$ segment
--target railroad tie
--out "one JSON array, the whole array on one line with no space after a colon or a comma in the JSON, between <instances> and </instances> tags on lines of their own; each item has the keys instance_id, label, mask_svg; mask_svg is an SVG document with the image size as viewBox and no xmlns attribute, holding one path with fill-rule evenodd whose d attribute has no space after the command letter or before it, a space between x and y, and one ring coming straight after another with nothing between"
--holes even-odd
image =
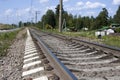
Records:
<instances>
[{"instance_id":1,"label":"railroad tie","mask_svg":"<svg viewBox=\"0 0 120 80\"><path fill-rule=\"evenodd\" d=\"M27 37L25 47L24 57L23 60L24 58L23 64L24 62L23 69L23 73L22 74L23 80L48 80L48 77L45 75L42 75L42 72L44 74L45 69L44 66L41 65L42 61L40 58L38 51L33 40L32 39L32 38L28 29L27 30Z\"/></svg>"}]
</instances>

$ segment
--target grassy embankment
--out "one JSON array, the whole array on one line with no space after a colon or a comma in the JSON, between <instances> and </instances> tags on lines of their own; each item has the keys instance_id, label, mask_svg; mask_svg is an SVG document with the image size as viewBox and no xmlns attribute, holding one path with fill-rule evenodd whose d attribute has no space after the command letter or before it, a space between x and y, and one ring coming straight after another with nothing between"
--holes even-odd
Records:
<instances>
[{"instance_id":1,"label":"grassy embankment","mask_svg":"<svg viewBox=\"0 0 120 80\"><path fill-rule=\"evenodd\" d=\"M15 28L15 26L4 24L0 24L0 30L6 30Z\"/></svg>"},{"instance_id":2,"label":"grassy embankment","mask_svg":"<svg viewBox=\"0 0 120 80\"><path fill-rule=\"evenodd\" d=\"M105 44L113 46L118 47L120 48L120 36L104 36L103 39L104 39L103 43L105 43Z\"/></svg>"},{"instance_id":3,"label":"grassy embankment","mask_svg":"<svg viewBox=\"0 0 120 80\"><path fill-rule=\"evenodd\" d=\"M12 44L13 40L14 38L15 40L16 34L19 32L17 31L13 31L15 32L2 33L0 33L0 57L3 56L5 56L7 52L8 47L9 49L10 44Z\"/></svg>"},{"instance_id":4,"label":"grassy embankment","mask_svg":"<svg viewBox=\"0 0 120 80\"><path fill-rule=\"evenodd\" d=\"M116 47L120 47L120 36L105 36L101 38L103 39L98 39L95 35L95 31L86 31L72 32L65 32L59 33L58 30L47 30L48 32L56 33L70 36L78 37L82 37L83 39L87 39L91 41L94 41L108 45ZM45 31L46 31L46 30L45 30Z\"/></svg>"}]
</instances>

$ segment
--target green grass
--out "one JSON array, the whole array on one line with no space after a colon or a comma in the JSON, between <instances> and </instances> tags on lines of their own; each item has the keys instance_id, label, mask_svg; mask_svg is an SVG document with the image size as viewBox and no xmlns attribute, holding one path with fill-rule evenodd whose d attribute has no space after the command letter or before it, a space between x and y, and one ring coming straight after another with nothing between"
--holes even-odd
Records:
<instances>
[{"instance_id":1,"label":"green grass","mask_svg":"<svg viewBox=\"0 0 120 80\"><path fill-rule=\"evenodd\" d=\"M58 30L54 29L55 30L41 30L43 31L52 33L61 34L73 37L85 37L93 39L94 39L98 38L95 36L95 31L85 31L73 32L64 32L60 33Z\"/></svg>"},{"instance_id":2,"label":"green grass","mask_svg":"<svg viewBox=\"0 0 120 80\"><path fill-rule=\"evenodd\" d=\"M5 56L7 54L7 50L9 47L11 43L12 45L13 39L15 39L16 35L18 32L19 31L13 31L15 32L4 33L0 33L0 57L3 56Z\"/></svg>"},{"instance_id":3,"label":"green grass","mask_svg":"<svg viewBox=\"0 0 120 80\"><path fill-rule=\"evenodd\" d=\"M82 31L80 32L65 32L65 34L76 37L84 37L86 40L86 38L92 41L94 41L104 44L115 47L120 47L120 36L103 36L101 40L96 37L95 35L95 31L84 32Z\"/></svg>"},{"instance_id":4,"label":"green grass","mask_svg":"<svg viewBox=\"0 0 120 80\"><path fill-rule=\"evenodd\" d=\"M71 36L77 37L81 36L82 37L95 38L94 33L94 31L84 32L85 31L81 31L79 32L65 32L61 33L63 34Z\"/></svg>"},{"instance_id":5,"label":"green grass","mask_svg":"<svg viewBox=\"0 0 120 80\"><path fill-rule=\"evenodd\" d=\"M103 43L108 45L116 47L120 47L120 36L104 36L103 39Z\"/></svg>"},{"instance_id":6,"label":"green grass","mask_svg":"<svg viewBox=\"0 0 120 80\"><path fill-rule=\"evenodd\" d=\"M84 32L80 31L82 32L72 32L68 33L70 32L65 33L65 34L76 37L84 37L86 40L86 38L92 41L94 41L104 44L115 47L120 47L120 36L105 36L101 38L103 39L98 39L95 35L95 31Z\"/></svg>"},{"instance_id":7,"label":"green grass","mask_svg":"<svg viewBox=\"0 0 120 80\"><path fill-rule=\"evenodd\" d=\"M15 28L15 26L4 24L0 24L0 29L11 29Z\"/></svg>"}]
</instances>

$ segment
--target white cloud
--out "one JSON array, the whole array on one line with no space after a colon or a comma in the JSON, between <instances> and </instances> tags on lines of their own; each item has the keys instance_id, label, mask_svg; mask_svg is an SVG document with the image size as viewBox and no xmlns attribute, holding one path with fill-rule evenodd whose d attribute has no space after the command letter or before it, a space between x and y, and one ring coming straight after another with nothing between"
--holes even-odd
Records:
<instances>
[{"instance_id":1,"label":"white cloud","mask_svg":"<svg viewBox=\"0 0 120 80\"><path fill-rule=\"evenodd\" d=\"M27 7L27 8L17 10L16 13L16 15L21 16L31 13L33 14L36 13L34 12L38 10L38 9L34 7L33 6L31 10L31 7Z\"/></svg>"},{"instance_id":2,"label":"white cloud","mask_svg":"<svg viewBox=\"0 0 120 80\"><path fill-rule=\"evenodd\" d=\"M85 3L85 8L89 8L93 9L94 8L105 7L106 5L102 3L98 2L93 2L95 3L88 1Z\"/></svg>"},{"instance_id":3,"label":"white cloud","mask_svg":"<svg viewBox=\"0 0 120 80\"><path fill-rule=\"evenodd\" d=\"M20 17L21 16L25 15L30 12L30 8L26 8L24 9L18 9L15 13L15 15Z\"/></svg>"},{"instance_id":4,"label":"white cloud","mask_svg":"<svg viewBox=\"0 0 120 80\"><path fill-rule=\"evenodd\" d=\"M80 1L81 2L77 2L77 6L81 6L85 4L84 3Z\"/></svg>"},{"instance_id":5,"label":"white cloud","mask_svg":"<svg viewBox=\"0 0 120 80\"><path fill-rule=\"evenodd\" d=\"M109 13L114 13L114 12L110 7L108 10Z\"/></svg>"},{"instance_id":6,"label":"white cloud","mask_svg":"<svg viewBox=\"0 0 120 80\"><path fill-rule=\"evenodd\" d=\"M17 9L15 10L11 9L7 9L4 14L6 16L12 16L10 17L15 16L13 17L17 16L21 16L25 15L30 12L30 9L32 8L25 8L23 9Z\"/></svg>"},{"instance_id":7,"label":"white cloud","mask_svg":"<svg viewBox=\"0 0 120 80\"><path fill-rule=\"evenodd\" d=\"M44 13L49 9L50 9L54 11L55 11L55 7L57 6L48 6L44 9L46 10L43 10L43 14Z\"/></svg>"},{"instance_id":8,"label":"white cloud","mask_svg":"<svg viewBox=\"0 0 120 80\"><path fill-rule=\"evenodd\" d=\"M103 7L101 8L106 7L106 5L102 3L98 2L91 2L89 1L85 2L79 1L81 2L77 2L76 5L77 6L70 6L70 5L65 8L69 11L76 11L90 9L95 9L99 8Z\"/></svg>"},{"instance_id":9,"label":"white cloud","mask_svg":"<svg viewBox=\"0 0 120 80\"><path fill-rule=\"evenodd\" d=\"M12 9L8 9L5 11L5 15L11 15L13 11Z\"/></svg>"},{"instance_id":10,"label":"white cloud","mask_svg":"<svg viewBox=\"0 0 120 80\"><path fill-rule=\"evenodd\" d=\"M30 12L31 8L29 7L24 9L26 12Z\"/></svg>"},{"instance_id":11,"label":"white cloud","mask_svg":"<svg viewBox=\"0 0 120 80\"><path fill-rule=\"evenodd\" d=\"M113 4L118 5L120 4L120 0L113 0Z\"/></svg>"},{"instance_id":12,"label":"white cloud","mask_svg":"<svg viewBox=\"0 0 120 80\"><path fill-rule=\"evenodd\" d=\"M40 3L45 3L49 1L50 0L39 0Z\"/></svg>"},{"instance_id":13,"label":"white cloud","mask_svg":"<svg viewBox=\"0 0 120 80\"><path fill-rule=\"evenodd\" d=\"M70 5L70 4L66 6L63 7L68 11L68 13L80 14L84 16L88 15L89 16L96 16L98 13L94 11L99 8L103 8L107 6L103 3L99 2L86 1L88 2L80 1L79 1L75 3L77 4L73 6Z\"/></svg>"},{"instance_id":14,"label":"white cloud","mask_svg":"<svg viewBox=\"0 0 120 80\"><path fill-rule=\"evenodd\" d=\"M67 10L68 11L75 11L82 10L82 8L78 7L70 7L66 8Z\"/></svg>"},{"instance_id":15,"label":"white cloud","mask_svg":"<svg viewBox=\"0 0 120 80\"><path fill-rule=\"evenodd\" d=\"M102 3L98 2L93 2L87 1L86 3L79 1L81 2L77 2L76 5L78 6L82 6L80 7L90 9L91 8L92 9L102 7L106 7L106 5Z\"/></svg>"},{"instance_id":16,"label":"white cloud","mask_svg":"<svg viewBox=\"0 0 120 80\"><path fill-rule=\"evenodd\" d=\"M92 15L95 15L96 13L92 11L89 11L85 14L90 16Z\"/></svg>"},{"instance_id":17,"label":"white cloud","mask_svg":"<svg viewBox=\"0 0 120 80\"><path fill-rule=\"evenodd\" d=\"M63 2L68 2L70 0L63 0Z\"/></svg>"}]
</instances>

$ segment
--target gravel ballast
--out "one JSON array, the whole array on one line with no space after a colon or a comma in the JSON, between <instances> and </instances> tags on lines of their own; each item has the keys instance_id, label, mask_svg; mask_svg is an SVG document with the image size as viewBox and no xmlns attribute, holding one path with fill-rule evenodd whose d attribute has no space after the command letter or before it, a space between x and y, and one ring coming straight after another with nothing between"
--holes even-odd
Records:
<instances>
[{"instance_id":1,"label":"gravel ballast","mask_svg":"<svg viewBox=\"0 0 120 80\"><path fill-rule=\"evenodd\" d=\"M79 80L120 80L120 67L119 58L118 58L114 56L113 55L113 51L112 53L106 52L106 49L104 53L104 49L96 49L96 47L92 48L91 48L87 46L83 46L82 44L68 41L66 40L62 40L57 38L50 35L46 35L42 33L40 35L39 33L41 40L42 38L42 40L50 49L61 61ZM76 47L77 46L79 47Z\"/></svg>"},{"instance_id":2,"label":"gravel ballast","mask_svg":"<svg viewBox=\"0 0 120 80\"><path fill-rule=\"evenodd\" d=\"M21 78L22 72L23 61L23 57L25 42L25 36L26 30L24 30L26 29L22 30L18 33L16 38L13 42L8 50L7 56L4 57L0 59L0 80L22 80L22 76Z\"/></svg>"}]
</instances>

